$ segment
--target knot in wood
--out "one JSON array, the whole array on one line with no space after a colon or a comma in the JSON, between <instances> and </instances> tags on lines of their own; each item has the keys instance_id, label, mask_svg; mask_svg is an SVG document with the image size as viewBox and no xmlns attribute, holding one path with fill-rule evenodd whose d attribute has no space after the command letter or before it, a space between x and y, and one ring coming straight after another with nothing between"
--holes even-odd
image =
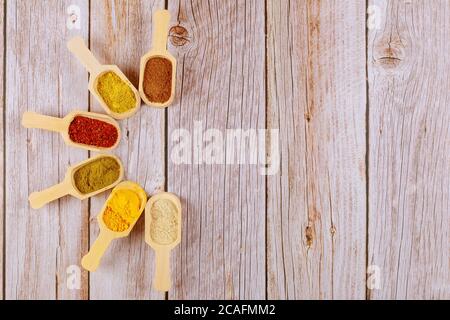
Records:
<instances>
[{"instance_id":1,"label":"knot in wood","mask_svg":"<svg viewBox=\"0 0 450 320\"><path fill-rule=\"evenodd\" d=\"M403 43L400 39L396 41L392 41L381 43L377 45L374 51L374 58L377 65L386 70L391 70L398 69L402 64L405 59L405 48Z\"/></svg>"},{"instance_id":2,"label":"knot in wood","mask_svg":"<svg viewBox=\"0 0 450 320\"><path fill-rule=\"evenodd\" d=\"M312 227L308 226L307 226L305 230L306 242L308 248L310 248L312 246L313 242L313 238L315 237L313 235L313 231Z\"/></svg>"},{"instance_id":3,"label":"knot in wood","mask_svg":"<svg viewBox=\"0 0 450 320\"><path fill-rule=\"evenodd\" d=\"M333 224L330 229L330 232L333 237L336 233L336 228Z\"/></svg>"},{"instance_id":4,"label":"knot in wood","mask_svg":"<svg viewBox=\"0 0 450 320\"><path fill-rule=\"evenodd\" d=\"M173 26L169 31L169 35L172 45L177 46L183 46L188 43L190 42L189 35L187 29L179 25L175 26Z\"/></svg>"},{"instance_id":5,"label":"knot in wood","mask_svg":"<svg viewBox=\"0 0 450 320\"><path fill-rule=\"evenodd\" d=\"M309 112L308 112L304 114L305 120L308 122L312 121L311 120L311 116Z\"/></svg>"}]
</instances>

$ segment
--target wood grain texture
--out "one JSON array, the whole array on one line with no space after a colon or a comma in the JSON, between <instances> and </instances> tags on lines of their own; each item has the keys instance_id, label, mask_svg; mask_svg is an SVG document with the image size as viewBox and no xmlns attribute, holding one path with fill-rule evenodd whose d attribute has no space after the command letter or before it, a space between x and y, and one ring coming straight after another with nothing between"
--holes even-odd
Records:
<instances>
[{"instance_id":1,"label":"wood grain texture","mask_svg":"<svg viewBox=\"0 0 450 320\"><path fill-rule=\"evenodd\" d=\"M369 30L368 52L370 117L369 197L369 264L379 266L381 273L381 285L379 289L370 291L370 299L450 299L450 213L449 178L450 120L450 60L447 55L450 50L450 2L441 0L429 2L417 1L377 1L369 3L378 7L381 14L381 28Z\"/></svg>"},{"instance_id":2,"label":"wood grain texture","mask_svg":"<svg viewBox=\"0 0 450 320\"><path fill-rule=\"evenodd\" d=\"M370 12L380 15L380 25L368 30L366 43L366 1L212 0L26 0L0 0L0 31L8 21L0 43L0 105L0 183L0 257L0 299L164 299L164 294L153 291L154 253L145 243L143 217L128 238L116 240L106 253L98 270L90 276L83 270L79 289L69 289L67 267L77 266L98 234L96 217L109 192L84 202L67 197L35 211L28 207L28 194L62 181L67 167L87 158L92 153L67 147L58 134L20 127L22 112L29 110L60 117L75 109L105 112L88 92L87 72L66 47L67 39L80 34L103 64L117 64L137 87L140 57L150 49L152 34L152 13L167 3L173 18L169 49L178 60L176 98L167 111L144 106L132 119L120 121L123 135L119 148L113 152L125 163L125 178L140 183L150 195L163 188L180 196L183 205L182 243L172 252L173 286L168 299L450 299L450 160L450 57L450 1L368 0ZM199 120L203 129L217 129L225 135L226 129L279 128L279 140L267 140L267 150L279 143L280 171L268 177L259 174L260 165L195 163L195 146L191 146L191 164L178 164L171 158L179 142L175 137L178 129L186 129L183 142L192 137ZM380 267L380 287L366 291L366 265ZM67 29L68 5L78 6L80 29ZM237 155L229 148L224 148L225 155Z\"/></svg>"},{"instance_id":3,"label":"wood grain texture","mask_svg":"<svg viewBox=\"0 0 450 320\"><path fill-rule=\"evenodd\" d=\"M176 97L173 105L168 108L168 191L178 194L182 201L183 212L182 237L181 244L173 251L172 258L173 289L169 293L169 299L265 299L265 177L259 174L258 165L188 164L177 164L172 160L171 153L179 141L173 139L177 129L187 129L192 139L197 121L201 121L203 129L217 129L223 135L226 129L265 128L265 76L264 2L257 0L245 1L168 1L174 23L187 30L183 37L179 29L173 35L173 42L181 46L172 45L170 49L176 56L178 63ZM224 150L226 154L235 156L233 150Z\"/></svg>"},{"instance_id":4,"label":"wood grain texture","mask_svg":"<svg viewBox=\"0 0 450 320\"><path fill-rule=\"evenodd\" d=\"M90 41L91 49L101 63L118 65L133 84L138 87L140 57L150 50L152 29L152 11L164 8L164 1L160 0L152 1L91 1L91 37ZM135 299L164 298L164 294L156 292L152 289L152 281L154 265L154 257L152 249L144 242L144 213L128 238L115 240L107 251L98 270L90 275L90 299ZM164 174L164 110L149 107L142 105L141 110L134 116L126 120L120 121L123 137L119 146L115 152L123 161L125 170L125 179L138 182L150 195L164 188L165 179ZM98 227L96 218L108 194L91 199L91 244L98 235ZM100 105L91 97L93 110L102 112Z\"/></svg>"},{"instance_id":5,"label":"wood grain texture","mask_svg":"<svg viewBox=\"0 0 450 320\"><path fill-rule=\"evenodd\" d=\"M281 168L278 174L268 177L268 298L277 299L365 299L365 293L366 224L365 173L365 118L366 100L365 77L365 4L361 1L275 1L268 1L267 14L268 42L268 128L280 129L280 146Z\"/></svg>"},{"instance_id":6,"label":"wood grain texture","mask_svg":"<svg viewBox=\"0 0 450 320\"><path fill-rule=\"evenodd\" d=\"M88 31L88 1L8 1L7 5L6 110L6 194L6 299L78 299L87 297L87 280L84 272L79 290L69 290L66 283L68 277L66 271L70 265L78 265L82 254L87 249L87 203L68 197L52 203L39 210L33 210L29 207L27 198L29 193L51 186L64 178L66 167L85 159L87 155L86 151L71 149L64 144L62 137L57 134L34 129L28 130L20 126L21 116L24 111L29 110L54 116L63 116L76 108L87 110L88 96L84 84L87 80L66 48L66 41L76 32L66 29L66 9L71 4L76 4L81 10L81 29L75 33L86 36Z\"/></svg>"},{"instance_id":7,"label":"wood grain texture","mask_svg":"<svg viewBox=\"0 0 450 320\"><path fill-rule=\"evenodd\" d=\"M3 271L4 263L3 259L4 255L4 213L4 197L5 193L4 188L4 151L5 144L4 135L4 121L3 121L5 112L4 103L4 76L5 72L4 65L4 44L6 36L3 32L5 19L4 4L5 4L4 0L0 0L0 29L3 34L0 38L0 69L3 72L0 78L0 114L3 116L0 120L0 183L3 185L0 189L0 258L0 291L0 299L3 299L4 286L3 279Z\"/></svg>"}]
</instances>

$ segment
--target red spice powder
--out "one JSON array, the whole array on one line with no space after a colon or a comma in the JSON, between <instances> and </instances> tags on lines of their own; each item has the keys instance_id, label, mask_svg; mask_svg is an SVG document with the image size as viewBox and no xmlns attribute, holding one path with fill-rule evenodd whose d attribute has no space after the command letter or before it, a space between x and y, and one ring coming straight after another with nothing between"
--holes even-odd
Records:
<instances>
[{"instance_id":1,"label":"red spice powder","mask_svg":"<svg viewBox=\"0 0 450 320\"><path fill-rule=\"evenodd\" d=\"M69 137L73 142L88 145L107 148L113 146L116 142L118 138L118 133L117 128L113 125L109 123L103 121L82 116L76 116L72 121L69 126Z\"/></svg>"}]
</instances>

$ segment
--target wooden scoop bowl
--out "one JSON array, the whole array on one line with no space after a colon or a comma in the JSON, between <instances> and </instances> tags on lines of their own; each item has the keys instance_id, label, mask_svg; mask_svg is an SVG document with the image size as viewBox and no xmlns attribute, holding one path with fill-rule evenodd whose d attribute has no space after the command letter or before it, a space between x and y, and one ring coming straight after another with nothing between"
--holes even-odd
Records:
<instances>
[{"instance_id":1,"label":"wooden scoop bowl","mask_svg":"<svg viewBox=\"0 0 450 320\"><path fill-rule=\"evenodd\" d=\"M37 209L52 201L53 201L67 195L71 195L81 200L88 198L112 188L122 180L124 172L123 165L119 158L113 155L97 155L99 156L92 157L75 165L68 168L64 180L58 184L39 192L34 192L30 194L29 199L30 204L33 209ZM75 185L73 176L77 170L90 162L91 162L104 157L114 158L120 166L120 171L118 179L114 183L96 191L86 194L80 192Z\"/></svg>"},{"instance_id":2,"label":"wooden scoop bowl","mask_svg":"<svg viewBox=\"0 0 450 320\"><path fill-rule=\"evenodd\" d=\"M157 10L153 16L153 30L152 47L150 51L141 58L140 67L139 90L142 99L147 105L162 108L169 106L172 102L174 98L175 92L176 68L176 60L167 50L168 31L170 19L170 14L168 10ZM169 99L163 103L152 101L150 101L144 91L144 84L143 84L145 70L147 63L150 59L157 57L163 58L169 60L172 66L171 94Z\"/></svg>"},{"instance_id":3,"label":"wooden scoop bowl","mask_svg":"<svg viewBox=\"0 0 450 320\"><path fill-rule=\"evenodd\" d=\"M156 266L153 283L154 288L159 291L168 291L171 287L170 253L170 251L180 243L181 239L181 204L179 198L172 193L162 192L150 198L145 209L145 242L152 247L155 251ZM152 223L154 223L152 215L153 206L157 201L162 199L170 201L176 209L177 231L177 236L175 240L169 244L162 244L157 242L157 240L152 237L151 228Z\"/></svg>"},{"instance_id":4,"label":"wooden scoop bowl","mask_svg":"<svg viewBox=\"0 0 450 320\"><path fill-rule=\"evenodd\" d=\"M131 116L137 112L141 104L139 92L126 77L120 69L115 65L101 65L87 47L81 37L75 37L70 40L67 45L69 50L74 54L85 67L90 74L90 78L88 88L90 92L94 95L107 113L116 119L125 119ZM131 88L135 96L136 102L135 107L124 113L119 113L112 111L104 101L97 89L98 78L103 74L110 71L114 73Z\"/></svg>"},{"instance_id":5,"label":"wooden scoop bowl","mask_svg":"<svg viewBox=\"0 0 450 320\"><path fill-rule=\"evenodd\" d=\"M114 149L118 144L120 140L120 128L117 122L109 116L102 114L90 112L80 111L77 110L70 113L63 118L47 116L32 112L24 112L22 118L22 126L29 128L36 128L58 132L62 135L64 140L67 145L94 151L101 152ZM102 121L111 124L117 129L118 135L117 140L113 146L106 148L85 144L77 143L71 140L69 134L69 127L71 123L76 116L81 116Z\"/></svg>"},{"instance_id":6,"label":"wooden scoop bowl","mask_svg":"<svg viewBox=\"0 0 450 320\"><path fill-rule=\"evenodd\" d=\"M95 271L99 265L102 257L112 240L119 238L128 236L144 209L147 201L147 196L144 190L136 183L128 181L124 181L117 185L112 191L105 203L101 211L97 216L97 220L99 225L100 231L99 235L91 247L89 251L82 259L81 264L87 270L91 272ZM122 190L120 189L133 190L140 198L140 203L139 214L137 217L127 230L120 232L116 232L109 229L104 222L103 215L107 207L108 203L112 198L117 190Z\"/></svg>"}]
</instances>

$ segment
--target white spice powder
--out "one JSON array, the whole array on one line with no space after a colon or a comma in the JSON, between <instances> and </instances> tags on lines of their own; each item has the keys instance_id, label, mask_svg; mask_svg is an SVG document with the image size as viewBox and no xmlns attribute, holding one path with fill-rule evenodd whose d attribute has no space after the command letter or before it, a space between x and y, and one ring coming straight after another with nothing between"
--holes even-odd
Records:
<instances>
[{"instance_id":1,"label":"white spice powder","mask_svg":"<svg viewBox=\"0 0 450 320\"><path fill-rule=\"evenodd\" d=\"M153 205L151 209L151 215L152 219L150 227L150 236L154 242L163 245L167 245L172 243L177 240L178 230L178 212L177 208L172 201L165 199L161 199L156 201Z\"/></svg>"}]
</instances>

